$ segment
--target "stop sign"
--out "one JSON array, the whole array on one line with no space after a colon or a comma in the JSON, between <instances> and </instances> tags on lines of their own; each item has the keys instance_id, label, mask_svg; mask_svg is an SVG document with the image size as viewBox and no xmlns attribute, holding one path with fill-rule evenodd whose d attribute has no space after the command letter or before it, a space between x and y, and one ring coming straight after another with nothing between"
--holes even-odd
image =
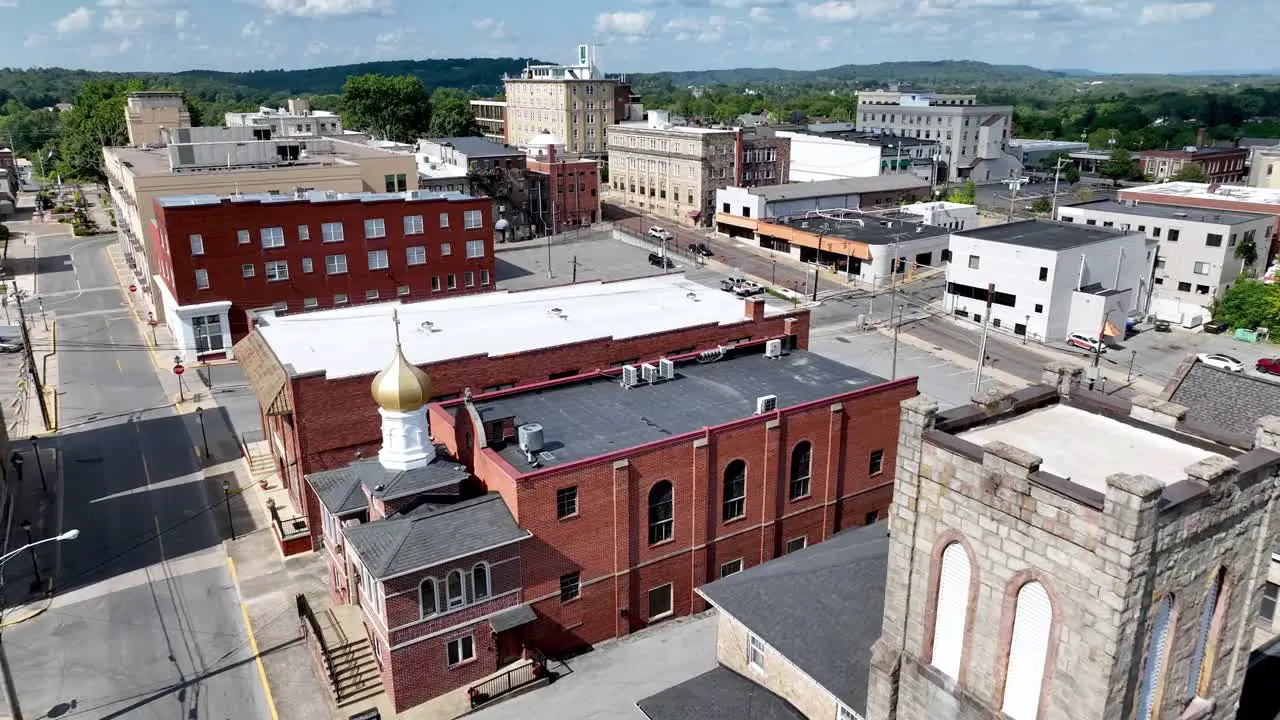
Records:
<instances>
[{"instance_id":1,"label":"stop sign","mask_svg":"<svg viewBox=\"0 0 1280 720\"><path fill-rule=\"evenodd\" d=\"M135 292L137 291L137 287L135 284L131 284L128 288L130 292Z\"/></svg>"},{"instance_id":2,"label":"stop sign","mask_svg":"<svg viewBox=\"0 0 1280 720\"><path fill-rule=\"evenodd\" d=\"M185 367L181 364L175 364L173 368L174 375L182 375L185 371Z\"/></svg>"}]
</instances>

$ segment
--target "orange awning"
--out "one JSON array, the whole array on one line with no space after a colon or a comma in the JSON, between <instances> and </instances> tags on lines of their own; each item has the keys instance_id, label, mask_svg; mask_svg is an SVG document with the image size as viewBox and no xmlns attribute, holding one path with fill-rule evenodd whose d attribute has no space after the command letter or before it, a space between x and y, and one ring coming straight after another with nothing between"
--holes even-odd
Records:
<instances>
[{"instance_id":1,"label":"orange awning","mask_svg":"<svg viewBox=\"0 0 1280 720\"><path fill-rule=\"evenodd\" d=\"M1115 325L1108 320L1104 323L1103 334L1104 337L1120 337L1124 334Z\"/></svg>"}]
</instances>

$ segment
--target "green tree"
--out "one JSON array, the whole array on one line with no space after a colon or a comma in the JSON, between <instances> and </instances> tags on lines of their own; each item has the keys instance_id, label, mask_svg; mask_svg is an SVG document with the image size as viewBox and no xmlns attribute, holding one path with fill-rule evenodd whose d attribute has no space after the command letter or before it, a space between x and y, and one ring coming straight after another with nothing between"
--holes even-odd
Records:
<instances>
[{"instance_id":1,"label":"green tree","mask_svg":"<svg viewBox=\"0 0 1280 720\"><path fill-rule=\"evenodd\" d=\"M1053 209L1050 200L1046 197L1039 197L1033 202L1031 207L1033 212L1043 214L1048 213Z\"/></svg>"},{"instance_id":2,"label":"green tree","mask_svg":"<svg viewBox=\"0 0 1280 720\"><path fill-rule=\"evenodd\" d=\"M1199 182L1202 183L1208 181L1208 177L1201 165L1193 163L1186 163L1170 179L1177 181Z\"/></svg>"},{"instance_id":3,"label":"green tree","mask_svg":"<svg viewBox=\"0 0 1280 720\"><path fill-rule=\"evenodd\" d=\"M473 113L469 103L471 96L463 91L451 88L438 88L431 94L431 116L429 130L429 136L436 138L474 136L482 135Z\"/></svg>"},{"instance_id":4,"label":"green tree","mask_svg":"<svg viewBox=\"0 0 1280 720\"><path fill-rule=\"evenodd\" d=\"M1234 250L1235 257L1241 260L1246 268L1251 268L1257 263L1259 256L1256 240L1256 230L1249 230L1244 233L1242 239L1236 246Z\"/></svg>"},{"instance_id":5,"label":"green tree","mask_svg":"<svg viewBox=\"0 0 1280 720\"><path fill-rule=\"evenodd\" d=\"M342 106L342 120L346 128L366 132L378 139L412 143L430 131L431 101L420 79L410 75L391 77L375 74L348 77L343 87Z\"/></svg>"},{"instance_id":6,"label":"green tree","mask_svg":"<svg viewBox=\"0 0 1280 720\"><path fill-rule=\"evenodd\" d=\"M953 189L947 197L948 201L957 203L968 204L974 204L976 200L976 183L972 180L968 180L963 187Z\"/></svg>"},{"instance_id":7,"label":"green tree","mask_svg":"<svg viewBox=\"0 0 1280 720\"><path fill-rule=\"evenodd\" d=\"M1099 172L1101 176L1111 180L1114 185L1118 185L1119 181L1129 179L1137 173L1137 163L1132 157L1129 151L1123 148L1117 148L1111 152L1108 160L1100 167Z\"/></svg>"},{"instance_id":8,"label":"green tree","mask_svg":"<svg viewBox=\"0 0 1280 720\"><path fill-rule=\"evenodd\" d=\"M1080 172L1078 168L1075 164L1069 164L1063 167L1061 179L1066 181L1068 184L1073 185L1080 181Z\"/></svg>"},{"instance_id":9,"label":"green tree","mask_svg":"<svg viewBox=\"0 0 1280 720\"><path fill-rule=\"evenodd\" d=\"M103 147L125 145L128 141L124 110L127 93L145 88L141 80L122 81L96 81L87 82L75 101L73 110L61 114L62 132L57 145L56 170L67 180L81 180L101 183L105 181L103 165Z\"/></svg>"},{"instance_id":10,"label":"green tree","mask_svg":"<svg viewBox=\"0 0 1280 720\"><path fill-rule=\"evenodd\" d=\"M1266 327L1273 334L1280 332L1280 285L1268 285L1254 279L1241 279L1232 286L1212 307L1213 318L1234 328L1249 328Z\"/></svg>"},{"instance_id":11,"label":"green tree","mask_svg":"<svg viewBox=\"0 0 1280 720\"><path fill-rule=\"evenodd\" d=\"M0 111L0 138L5 138L4 144L12 143L12 148L19 157L32 157L48 144L56 141L59 131L59 113L42 110L33 110L11 99Z\"/></svg>"},{"instance_id":12,"label":"green tree","mask_svg":"<svg viewBox=\"0 0 1280 720\"><path fill-rule=\"evenodd\" d=\"M6 225L0 224L0 242L7 242L10 237L10 230Z\"/></svg>"}]
</instances>

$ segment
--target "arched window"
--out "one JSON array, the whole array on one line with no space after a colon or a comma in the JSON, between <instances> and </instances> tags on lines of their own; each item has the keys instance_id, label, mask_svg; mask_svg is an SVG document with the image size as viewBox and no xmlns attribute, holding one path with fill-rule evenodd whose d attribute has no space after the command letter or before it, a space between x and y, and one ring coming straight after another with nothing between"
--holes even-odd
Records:
<instances>
[{"instance_id":1,"label":"arched window","mask_svg":"<svg viewBox=\"0 0 1280 720\"><path fill-rule=\"evenodd\" d=\"M472 582L474 599L479 600L489 597L490 593L490 578L488 565L484 563L479 563L472 569Z\"/></svg>"},{"instance_id":2,"label":"arched window","mask_svg":"<svg viewBox=\"0 0 1280 720\"><path fill-rule=\"evenodd\" d=\"M1219 639L1221 635L1226 605L1223 594L1226 571L1224 567L1216 573L1210 586L1201 617L1197 643L1190 667L1188 691L1202 697L1209 697L1209 687Z\"/></svg>"},{"instance_id":3,"label":"arched window","mask_svg":"<svg viewBox=\"0 0 1280 720\"><path fill-rule=\"evenodd\" d=\"M436 594L437 590L435 580L431 578L426 578L421 582L419 587L420 603L420 615L424 618L436 614L438 607Z\"/></svg>"},{"instance_id":4,"label":"arched window","mask_svg":"<svg viewBox=\"0 0 1280 720\"><path fill-rule=\"evenodd\" d=\"M1019 588L1015 608L1004 688L1003 713L1013 720L1035 720L1038 713L1052 621L1052 610L1047 591L1039 582L1031 581Z\"/></svg>"},{"instance_id":5,"label":"arched window","mask_svg":"<svg viewBox=\"0 0 1280 720\"><path fill-rule=\"evenodd\" d=\"M959 542L953 542L943 549L935 614L931 664L940 671L953 679L958 679L965 633L971 584L971 562L966 550Z\"/></svg>"},{"instance_id":6,"label":"arched window","mask_svg":"<svg viewBox=\"0 0 1280 720\"><path fill-rule=\"evenodd\" d=\"M810 442L806 440L796 444L792 450L790 464L789 497L792 501L810 494L810 484L812 447Z\"/></svg>"},{"instance_id":7,"label":"arched window","mask_svg":"<svg viewBox=\"0 0 1280 720\"><path fill-rule=\"evenodd\" d=\"M447 607L450 609L461 607L465 602L463 587L463 576L460 571L454 570L448 574L446 582Z\"/></svg>"},{"instance_id":8,"label":"arched window","mask_svg":"<svg viewBox=\"0 0 1280 720\"><path fill-rule=\"evenodd\" d=\"M1148 644L1143 678L1140 690L1138 720L1152 720L1159 705L1169 654L1170 640L1173 634L1173 616L1174 598L1171 593L1164 597L1157 610L1148 639Z\"/></svg>"},{"instance_id":9,"label":"arched window","mask_svg":"<svg viewBox=\"0 0 1280 720\"><path fill-rule=\"evenodd\" d=\"M663 480L657 483L651 488L648 498L648 540L651 545L671 539L673 534L673 491L671 482Z\"/></svg>"},{"instance_id":10,"label":"arched window","mask_svg":"<svg viewBox=\"0 0 1280 720\"><path fill-rule=\"evenodd\" d=\"M745 484L746 462L740 459L732 460L726 467L723 479L723 520L727 521L741 517L745 514Z\"/></svg>"}]
</instances>

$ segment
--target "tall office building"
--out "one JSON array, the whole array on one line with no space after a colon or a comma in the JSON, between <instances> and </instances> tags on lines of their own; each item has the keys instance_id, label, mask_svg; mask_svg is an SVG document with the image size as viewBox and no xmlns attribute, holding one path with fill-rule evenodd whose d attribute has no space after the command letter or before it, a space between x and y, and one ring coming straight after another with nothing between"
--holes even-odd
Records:
<instances>
[{"instance_id":1,"label":"tall office building","mask_svg":"<svg viewBox=\"0 0 1280 720\"><path fill-rule=\"evenodd\" d=\"M523 146L533 137L548 133L564 140L564 149L567 154L600 157L605 156L605 129L615 122L615 94L619 78L608 78L596 64L593 47L579 44L576 65L532 65L525 68L518 77L504 77L506 143Z\"/></svg>"}]
</instances>

